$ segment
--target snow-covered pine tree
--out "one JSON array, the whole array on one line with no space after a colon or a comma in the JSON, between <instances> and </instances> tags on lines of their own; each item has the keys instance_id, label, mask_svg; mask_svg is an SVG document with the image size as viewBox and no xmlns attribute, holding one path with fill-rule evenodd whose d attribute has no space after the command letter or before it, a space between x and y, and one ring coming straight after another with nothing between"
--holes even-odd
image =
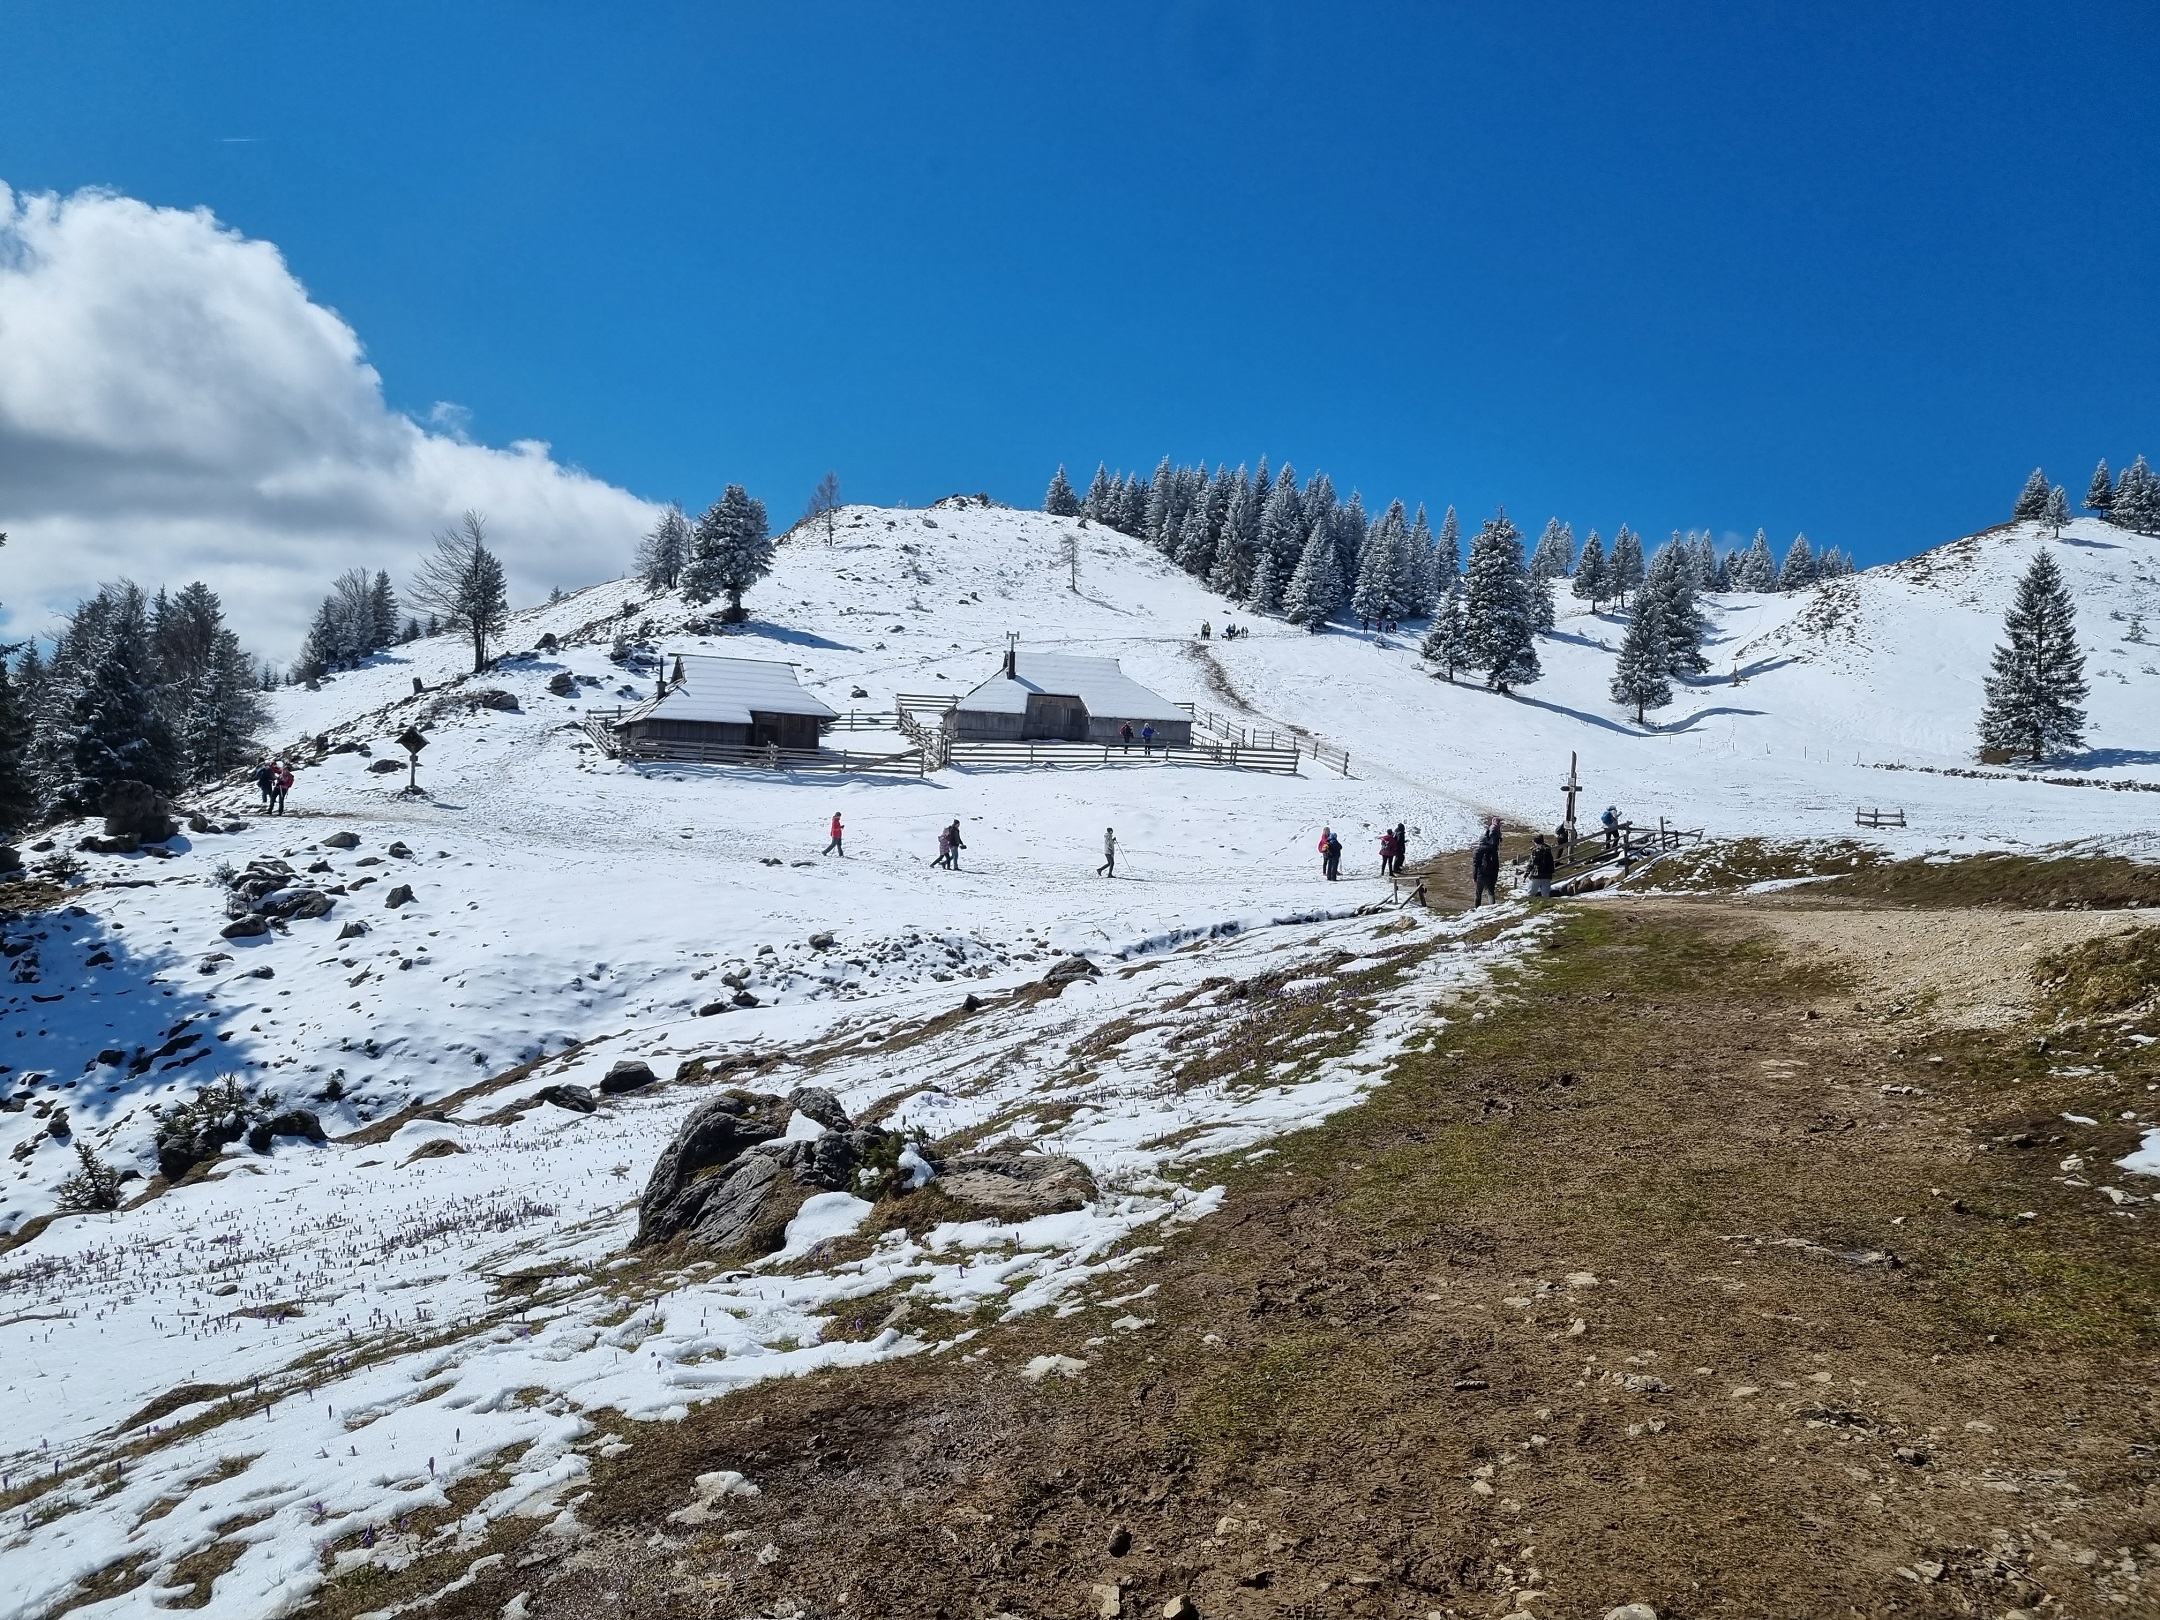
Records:
<instances>
[{"instance_id":1,"label":"snow-covered pine tree","mask_svg":"<svg viewBox=\"0 0 2160 1620\"><path fill-rule=\"evenodd\" d=\"M1421 648L1422 657L1441 666L1446 679L1453 684L1457 668L1468 665L1472 657L1464 606L1462 576L1458 573L1448 579L1441 599L1434 612L1432 625Z\"/></svg>"},{"instance_id":2,"label":"snow-covered pine tree","mask_svg":"<svg viewBox=\"0 0 2160 1620\"><path fill-rule=\"evenodd\" d=\"M1500 508L1473 541L1465 572L1464 611L1472 665L1486 670L1488 687L1506 693L1515 685L1530 684L1542 675L1536 649L1537 613L1519 532Z\"/></svg>"},{"instance_id":3,"label":"snow-covered pine tree","mask_svg":"<svg viewBox=\"0 0 2160 1620\"><path fill-rule=\"evenodd\" d=\"M725 593L730 601L721 618L727 623L742 623L747 617L741 597L771 570L773 551L765 503L749 496L741 485L730 484L696 524L690 560L683 577L682 592L686 602L699 605Z\"/></svg>"},{"instance_id":4,"label":"snow-covered pine tree","mask_svg":"<svg viewBox=\"0 0 2160 1620\"><path fill-rule=\"evenodd\" d=\"M1841 548L1833 545L1818 555L1815 560L1815 576L1818 581L1839 578L1853 572L1851 563Z\"/></svg>"},{"instance_id":5,"label":"snow-covered pine tree","mask_svg":"<svg viewBox=\"0 0 2160 1620\"><path fill-rule=\"evenodd\" d=\"M75 691L68 718L72 731L70 800L80 814L101 810L107 792L114 782L135 779L166 793L177 791L185 777L184 756L162 701L149 634L147 606L140 590L125 582L102 593L112 598L98 657Z\"/></svg>"},{"instance_id":6,"label":"snow-covered pine tree","mask_svg":"<svg viewBox=\"0 0 2160 1620\"><path fill-rule=\"evenodd\" d=\"M1435 545L1436 583L1443 592L1449 582L1459 577L1462 571L1462 560L1456 509L1451 504L1446 510Z\"/></svg>"},{"instance_id":7,"label":"snow-covered pine tree","mask_svg":"<svg viewBox=\"0 0 2160 1620\"><path fill-rule=\"evenodd\" d=\"M1179 534L1175 560L1189 574L1202 578L1208 575L1214 561L1214 547L1207 520L1207 511L1204 503L1196 502L1188 508Z\"/></svg>"},{"instance_id":8,"label":"snow-covered pine tree","mask_svg":"<svg viewBox=\"0 0 2160 1620\"><path fill-rule=\"evenodd\" d=\"M1530 572L1533 579L1541 583L1569 576L1574 566L1572 532L1557 516L1548 520L1530 563Z\"/></svg>"},{"instance_id":9,"label":"snow-covered pine tree","mask_svg":"<svg viewBox=\"0 0 2160 1620\"><path fill-rule=\"evenodd\" d=\"M1344 591L1331 524L1325 520L1315 523L1300 558L1299 564L1285 589L1283 603L1286 617L1293 623L1301 623L1316 634L1342 609Z\"/></svg>"},{"instance_id":10,"label":"snow-covered pine tree","mask_svg":"<svg viewBox=\"0 0 2160 1620\"><path fill-rule=\"evenodd\" d=\"M1737 551L1730 551L1718 557L1710 573L1706 589L1716 593L1726 593L1735 589L1733 582L1733 570L1742 555Z\"/></svg>"},{"instance_id":11,"label":"snow-covered pine tree","mask_svg":"<svg viewBox=\"0 0 2160 1620\"><path fill-rule=\"evenodd\" d=\"M2114 493L2111 521L2120 527L2140 533L2160 533L2160 478L2156 478L2141 453L2121 475Z\"/></svg>"},{"instance_id":12,"label":"snow-covered pine tree","mask_svg":"<svg viewBox=\"0 0 2160 1620\"><path fill-rule=\"evenodd\" d=\"M1153 477L1149 482L1141 521L1143 538L1160 550L1174 550L1176 521L1181 514L1176 510L1180 489L1179 474L1166 454L1160 460Z\"/></svg>"},{"instance_id":13,"label":"snow-covered pine tree","mask_svg":"<svg viewBox=\"0 0 2160 1620\"><path fill-rule=\"evenodd\" d=\"M2086 509L2099 514L2104 518L2111 513L2113 505L2113 480L2106 462L2103 458L2097 466L2083 503Z\"/></svg>"},{"instance_id":14,"label":"snow-covered pine tree","mask_svg":"<svg viewBox=\"0 0 2160 1620\"><path fill-rule=\"evenodd\" d=\"M1641 595L1622 642L1609 692L1614 702L1635 707L1637 723L1647 725L1647 709L1665 707L1672 699L1672 688L1664 667L1667 633L1661 604L1656 595L1646 589Z\"/></svg>"},{"instance_id":15,"label":"snow-covered pine tree","mask_svg":"<svg viewBox=\"0 0 2160 1620\"><path fill-rule=\"evenodd\" d=\"M1368 530L1358 559L1355 581L1350 598L1350 611L1359 621L1381 627L1394 615L1398 594L1397 568L1400 560L1391 522L1400 518L1399 501Z\"/></svg>"},{"instance_id":16,"label":"snow-covered pine tree","mask_svg":"<svg viewBox=\"0 0 2160 1620\"><path fill-rule=\"evenodd\" d=\"M1645 576L1645 561L1639 536L1623 522L1617 534L1605 568L1606 593L1624 609L1628 595L1640 586Z\"/></svg>"},{"instance_id":17,"label":"snow-covered pine tree","mask_svg":"<svg viewBox=\"0 0 2160 1620\"><path fill-rule=\"evenodd\" d=\"M2072 518L2066 491L2062 486L2054 486L2050 492L2042 520L2050 530L2053 537L2059 539L2062 531Z\"/></svg>"},{"instance_id":18,"label":"snow-covered pine tree","mask_svg":"<svg viewBox=\"0 0 2160 1620\"><path fill-rule=\"evenodd\" d=\"M1105 463L1100 461L1083 503L1081 514L1091 521L1114 527L1117 509L1118 488Z\"/></svg>"},{"instance_id":19,"label":"snow-covered pine tree","mask_svg":"<svg viewBox=\"0 0 2160 1620\"><path fill-rule=\"evenodd\" d=\"M180 732L189 779L198 782L214 779L244 765L260 753L259 734L271 717L260 696L257 672L233 631L221 627L215 632L207 659L181 689Z\"/></svg>"},{"instance_id":20,"label":"snow-covered pine tree","mask_svg":"<svg viewBox=\"0 0 2160 1620\"><path fill-rule=\"evenodd\" d=\"M1660 626L1659 668L1667 675L1700 674L1709 667L1700 649L1709 627L1699 607L1689 551L1684 545L1670 545L1661 549L1649 568L1637 602L1637 614L1655 616Z\"/></svg>"},{"instance_id":21,"label":"snow-covered pine tree","mask_svg":"<svg viewBox=\"0 0 2160 1620\"><path fill-rule=\"evenodd\" d=\"M1253 489L1242 464L1230 480L1230 488L1208 581L1212 589L1233 600L1243 601L1249 594L1257 553L1258 515Z\"/></svg>"},{"instance_id":22,"label":"snow-covered pine tree","mask_svg":"<svg viewBox=\"0 0 2160 1620\"><path fill-rule=\"evenodd\" d=\"M1273 552L1262 547L1252 567L1249 587L1243 604L1254 613L1272 614L1280 611L1284 583Z\"/></svg>"},{"instance_id":23,"label":"snow-covered pine tree","mask_svg":"<svg viewBox=\"0 0 2160 1620\"><path fill-rule=\"evenodd\" d=\"M1574 569L1571 594L1590 604L1594 613L1610 591L1606 578L1607 569L1605 549L1600 535L1593 529L1583 547Z\"/></svg>"},{"instance_id":24,"label":"snow-covered pine tree","mask_svg":"<svg viewBox=\"0 0 2160 1620\"><path fill-rule=\"evenodd\" d=\"M1070 481L1065 467L1061 462L1056 470L1046 492L1043 510L1050 515L1069 518L1081 515L1081 502Z\"/></svg>"},{"instance_id":25,"label":"snow-covered pine tree","mask_svg":"<svg viewBox=\"0 0 2160 1620\"><path fill-rule=\"evenodd\" d=\"M0 650L0 842L33 823L39 800L30 751L31 729L27 691L18 676L11 670L4 650Z\"/></svg>"},{"instance_id":26,"label":"snow-covered pine tree","mask_svg":"<svg viewBox=\"0 0 2160 1620\"><path fill-rule=\"evenodd\" d=\"M343 638L337 618L335 598L326 597L318 606L292 669L293 679L304 682L316 680L340 665Z\"/></svg>"},{"instance_id":27,"label":"snow-covered pine tree","mask_svg":"<svg viewBox=\"0 0 2160 1620\"><path fill-rule=\"evenodd\" d=\"M1777 565L1765 531L1759 528L1743 559L1742 575L1735 580L1735 588L1751 592L1766 593L1777 589Z\"/></svg>"},{"instance_id":28,"label":"snow-covered pine tree","mask_svg":"<svg viewBox=\"0 0 2160 1620\"><path fill-rule=\"evenodd\" d=\"M1404 590L1399 616L1405 618L1429 618L1437 609L1440 594L1439 565L1434 538L1423 503L1417 509L1406 537L1404 562L1400 569Z\"/></svg>"},{"instance_id":29,"label":"snow-covered pine tree","mask_svg":"<svg viewBox=\"0 0 2160 1620\"><path fill-rule=\"evenodd\" d=\"M1982 747L2007 749L2014 756L2041 761L2083 746L2084 701L2088 690L2083 671L2083 656L2076 643L2073 602L2052 553L2042 548L2021 580L2005 621L2006 643L1996 648L1978 728Z\"/></svg>"},{"instance_id":30,"label":"snow-covered pine tree","mask_svg":"<svg viewBox=\"0 0 2160 1620\"><path fill-rule=\"evenodd\" d=\"M370 588L368 600L370 654L382 651L394 643L398 630L398 602L389 575L384 571L378 571Z\"/></svg>"},{"instance_id":31,"label":"snow-covered pine tree","mask_svg":"<svg viewBox=\"0 0 2160 1620\"><path fill-rule=\"evenodd\" d=\"M1259 549L1273 558L1278 576L1286 579L1301 559L1310 533L1304 519L1303 505L1291 466L1285 462L1263 507L1260 522Z\"/></svg>"},{"instance_id":32,"label":"snow-covered pine tree","mask_svg":"<svg viewBox=\"0 0 2160 1620\"><path fill-rule=\"evenodd\" d=\"M1806 536L1801 532L1789 548L1778 574L1776 589L1787 592L1804 589L1813 584L1817 578L1813 549Z\"/></svg>"},{"instance_id":33,"label":"snow-covered pine tree","mask_svg":"<svg viewBox=\"0 0 2160 1620\"><path fill-rule=\"evenodd\" d=\"M672 590L679 584L687 563L692 541L691 527L686 515L678 505L670 503L662 513L653 530L641 540L636 560L637 570L647 589L656 593Z\"/></svg>"},{"instance_id":34,"label":"snow-covered pine tree","mask_svg":"<svg viewBox=\"0 0 2160 1620\"><path fill-rule=\"evenodd\" d=\"M1114 525L1122 532L1135 538L1145 538L1150 487L1146 481L1135 475L1125 481L1121 488L1117 519Z\"/></svg>"},{"instance_id":35,"label":"snow-covered pine tree","mask_svg":"<svg viewBox=\"0 0 2160 1620\"><path fill-rule=\"evenodd\" d=\"M440 625L464 632L473 650L474 674L486 670L488 643L500 634L507 621L506 571L486 542L486 520L478 511L468 510L456 528L435 536L435 548L417 570L408 593L414 604L429 609L431 626Z\"/></svg>"},{"instance_id":36,"label":"snow-covered pine tree","mask_svg":"<svg viewBox=\"0 0 2160 1620\"><path fill-rule=\"evenodd\" d=\"M2012 521L2036 520L2044 517L2050 486L2043 469L2036 467L2028 477L2013 507Z\"/></svg>"}]
</instances>

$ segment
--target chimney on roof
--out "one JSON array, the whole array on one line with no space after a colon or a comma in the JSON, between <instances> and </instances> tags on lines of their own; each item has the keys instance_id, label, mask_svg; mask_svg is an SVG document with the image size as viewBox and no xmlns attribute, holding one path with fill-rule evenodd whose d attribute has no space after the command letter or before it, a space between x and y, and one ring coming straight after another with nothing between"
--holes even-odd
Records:
<instances>
[{"instance_id":1,"label":"chimney on roof","mask_svg":"<svg viewBox=\"0 0 2160 1620\"><path fill-rule=\"evenodd\" d=\"M1008 645L1004 665L1004 673L1007 679L1017 679L1017 632L1008 632Z\"/></svg>"}]
</instances>

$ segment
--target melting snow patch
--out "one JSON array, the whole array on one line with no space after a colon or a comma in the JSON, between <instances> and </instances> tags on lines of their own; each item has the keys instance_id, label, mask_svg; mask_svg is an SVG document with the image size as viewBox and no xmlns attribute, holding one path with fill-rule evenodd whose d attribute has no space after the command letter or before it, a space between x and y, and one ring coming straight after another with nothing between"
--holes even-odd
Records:
<instances>
[{"instance_id":1,"label":"melting snow patch","mask_svg":"<svg viewBox=\"0 0 2160 1620\"><path fill-rule=\"evenodd\" d=\"M1076 1377L1086 1369L1087 1363L1082 1360L1062 1355L1048 1354L1032 1358L1017 1374L1024 1380L1038 1383L1053 1375L1068 1378Z\"/></svg>"}]
</instances>

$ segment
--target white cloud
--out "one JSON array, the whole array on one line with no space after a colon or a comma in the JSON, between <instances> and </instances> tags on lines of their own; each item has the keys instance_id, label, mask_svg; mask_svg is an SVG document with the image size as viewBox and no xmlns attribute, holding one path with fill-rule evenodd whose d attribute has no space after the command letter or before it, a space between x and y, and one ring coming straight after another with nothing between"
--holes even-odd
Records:
<instances>
[{"instance_id":1,"label":"white cloud","mask_svg":"<svg viewBox=\"0 0 2160 1620\"><path fill-rule=\"evenodd\" d=\"M426 427L389 409L357 336L335 313L312 302L275 247L225 229L207 212L160 208L106 193L21 195L0 184L0 528L11 536L0 556L0 601L10 631L40 630L100 580L127 575L150 587L201 578L221 593L247 644L279 661L290 656L331 577L356 564L406 578L429 538L469 507L486 513L511 576L513 602L623 571L631 543L656 519L653 505L551 459L546 444L523 440L501 450L470 442L460 406L437 404Z\"/></svg>"}]
</instances>

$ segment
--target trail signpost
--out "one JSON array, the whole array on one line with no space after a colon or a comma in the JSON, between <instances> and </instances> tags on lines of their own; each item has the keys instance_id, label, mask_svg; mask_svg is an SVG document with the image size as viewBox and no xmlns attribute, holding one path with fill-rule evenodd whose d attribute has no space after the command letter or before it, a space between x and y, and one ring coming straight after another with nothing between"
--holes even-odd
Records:
<instances>
[{"instance_id":1,"label":"trail signpost","mask_svg":"<svg viewBox=\"0 0 2160 1620\"><path fill-rule=\"evenodd\" d=\"M417 795L420 791L417 786L417 763L420 751L427 746L427 739L414 727L408 727L395 741L407 750L409 755L409 782L405 792L409 795Z\"/></svg>"}]
</instances>

